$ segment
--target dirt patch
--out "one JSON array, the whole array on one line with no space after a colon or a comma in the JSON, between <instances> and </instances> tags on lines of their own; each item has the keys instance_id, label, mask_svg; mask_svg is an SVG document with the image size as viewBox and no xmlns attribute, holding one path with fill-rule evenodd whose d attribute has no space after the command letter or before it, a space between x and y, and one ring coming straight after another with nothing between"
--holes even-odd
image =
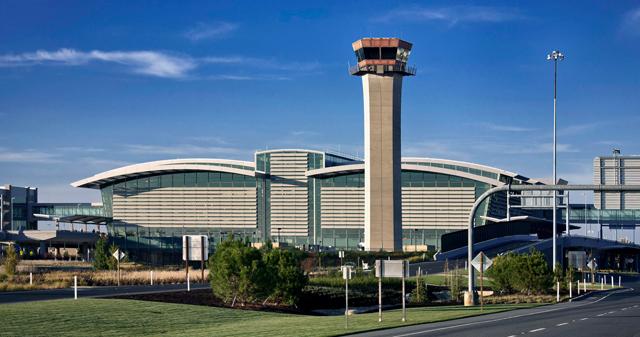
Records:
<instances>
[{"instance_id":1,"label":"dirt patch","mask_svg":"<svg viewBox=\"0 0 640 337\"><path fill-rule=\"evenodd\" d=\"M309 312L293 307L281 305L269 304L250 303L243 305L237 304L231 307L230 303L226 303L213 295L211 290L205 289L198 290L161 293L115 296L110 298L139 300L171 303L230 308L245 310L264 311L295 314L309 314Z\"/></svg>"}]
</instances>

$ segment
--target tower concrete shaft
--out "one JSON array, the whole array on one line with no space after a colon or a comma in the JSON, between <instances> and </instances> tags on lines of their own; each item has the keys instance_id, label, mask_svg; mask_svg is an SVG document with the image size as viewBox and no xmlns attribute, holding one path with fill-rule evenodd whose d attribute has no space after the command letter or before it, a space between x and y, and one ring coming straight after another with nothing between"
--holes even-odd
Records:
<instances>
[{"instance_id":1,"label":"tower concrete shaft","mask_svg":"<svg viewBox=\"0 0 640 337\"><path fill-rule=\"evenodd\" d=\"M402 80L403 76L414 75L416 70L408 68L406 64L411 48L410 43L394 38L364 38L353 43L353 48L358 59L358 64L350 70L352 74L362 77L365 125L364 129L365 163L365 222L364 226L365 250L372 251L402 251L401 158L401 110Z\"/></svg>"},{"instance_id":2,"label":"tower concrete shaft","mask_svg":"<svg viewBox=\"0 0 640 337\"><path fill-rule=\"evenodd\" d=\"M402 217L401 194L401 107L402 75L398 74L367 74L362 76L365 124L364 132L365 138L365 249L372 251L384 250L389 251L397 251L402 249Z\"/></svg>"}]
</instances>

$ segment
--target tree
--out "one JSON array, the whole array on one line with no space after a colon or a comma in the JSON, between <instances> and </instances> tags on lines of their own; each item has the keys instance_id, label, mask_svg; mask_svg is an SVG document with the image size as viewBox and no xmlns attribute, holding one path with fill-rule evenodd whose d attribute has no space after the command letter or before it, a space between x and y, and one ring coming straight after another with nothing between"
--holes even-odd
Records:
<instances>
[{"instance_id":1,"label":"tree","mask_svg":"<svg viewBox=\"0 0 640 337\"><path fill-rule=\"evenodd\" d=\"M276 281L271 283L273 286L270 292L270 296L283 302L290 305L296 305L301 296L302 290L307 283L307 278L301 267L302 254L300 252L286 249L266 249L263 254L268 276L268 281Z\"/></svg>"},{"instance_id":2,"label":"tree","mask_svg":"<svg viewBox=\"0 0 640 337\"><path fill-rule=\"evenodd\" d=\"M95 245L93 265L96 270L106 270L110 268L109 262L109 258L112 256L108 254L108 241L105 236L101 235L97 241Z\"/></svg>"},{"instance_id":3,"label":"tree","mask_svg":"<svg viewBox=\"0 0 640 337\"><path fill-rule=\"evenodd\" d=\"M113 242L109 248L109 253L107 257L107 261L108 269L111 270L116 270L118 265L117 259L112 255L120 248L114 243Z\"/></svg>"},{"instance_id":4,"label":"tree","mask_svg":"<svg viewBox=\"0 0 640 337\"><path fill-rule=\"evenodd\" d=\"M7 275L13 275L16 273L18 261L18 257L16 253L15 247L13 245L9 244L6 249L5 252L5 258L4 263L5 271Z\"/></svg>"},{"instance_id":5,"label":"tree","mask_svg":"<svg viewBox=\"0 0 640 337\"><path fill-rule=\"evenodd\" d=\"M240 241L229 239L221 243L208 261L212 290L215 296L222 298L225 302L232 301L232 307L237 300L242 304L253 301L259 297L263 296L269 292L265 280L270 273L268 273L263 261L261 252L255 248L246 246Z\"/></svg>"},{"instance_id":6,"label":"tree","mask_svg":"<svg viewBox=\"0 0 640 337\"><path fill-rule=\"evenodd\" d=\"M416 280L416 286L411 293L411 298L410 296L411 303L416 304L424 304L428 302L428 293L426 280L423 279L422 275L417 275Z\"/></svg>"},{"instance_id":7,"label":"tree","mask_svg":"<svg viewBox=\"0 0 640 337\"><path fill-rule=\"evenodd\" d=\"M536 250L532 250L527 254L518 254L510 253L496 257L492 266L488 272L488 276L492 278L496 290L502 293L509 293L515 291L528 294L535 293L543 293L548 291L553 285L553 275L547 265L544 254Z\"/></svg>"}]
</instances>

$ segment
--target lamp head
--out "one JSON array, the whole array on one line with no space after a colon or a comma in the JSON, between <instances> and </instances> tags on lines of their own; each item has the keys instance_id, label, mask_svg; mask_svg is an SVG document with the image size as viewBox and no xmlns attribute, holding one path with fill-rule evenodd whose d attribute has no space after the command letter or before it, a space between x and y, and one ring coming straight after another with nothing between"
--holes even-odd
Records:
<instances>
[{"instance_id":1,"label":"lamp head","mask_svg":"<svg viewBox=\"0 0 640 337\"><path fill-rule=\"evenodd\" d=\"M564 59L564 55L559 51L555 50L548 54L547 56L547 60L554 60L554 61L558 60L562 60Z\"/></svg>"}]
</instances>

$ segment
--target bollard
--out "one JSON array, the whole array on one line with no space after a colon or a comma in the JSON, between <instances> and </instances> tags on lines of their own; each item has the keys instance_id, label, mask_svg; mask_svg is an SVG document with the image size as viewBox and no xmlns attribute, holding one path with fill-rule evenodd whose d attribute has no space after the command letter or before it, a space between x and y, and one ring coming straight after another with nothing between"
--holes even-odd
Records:
<instances>
[{"instance_id":1,"label":"bollard","mask_svg":"<svg viewBox=\"0 0 640 337\"><path fill-rule=\"evenodd\" d=\"M572 296L572 282L570 282L572 281L568 282L569 290L569 297L571 300Z\"/></svg>"},{"instance_id":2,"label":"bollard","mask_svg":"<svg viewBox=\"0 0 640 337\"><path fill-rule=\"evenodd\" d=\"M153 285L153 270L151 270L150 273L150 285Z\"/></svg>"},{"instance_id":3,"label":"bollard","mask_svg":"<svg viewBox=\"0 0 640 337\"><path fill-rule=\"evenodd\" d=\"M580 280L578 280L577 283L577 294L580 295L580 290L581 292L580 287Z\"/></svg>"},{"instance_id":4,"label":"bollard","mask_svg":"<svg viewBox=\"0 0 640 337\"><path fill-rule=\"evenodd\" d=\"M602 278L600 279L601 283L601 290L604 290L604 279Z\"/></svg>"},{"instance_id":5,"label":"bollard","mask_svg":"<svg viewBox=\"0 0 640 337\"><path fill-rule=\"evenodd\" d=\"M558 281L556 286L557 292L556 301L559 302L560 302L560 281L559 283Z\"/></svg>"},{"instance_id":6,"label":"bollard","mask_svg":"<svg viewBox=\"0 0 640 337\"><path fill-rule=\"evenodd\" d=\"M587 281L583 280L583 292L586 293L586 282Z\"/></svg>"},{"instance_id":7,"label":"bollard","mask_svg":"<svg viewBox=\"0 0 640 337\"><path fill-rule=\"evenodd\" d=\"M614 285L614 279L612 275L611 277L611 286L613 289Z\"/></svg>"},{"instance_id":8,"label":"bollard","mask_svg":"<svg viewBox=\"0 0 640 337\"><path fill-rule=\"evenodd\" d=\"M190 278L188 272L187 275L187 291L190 292Z\"/></svg>"},{"instance_id":9,"label":"bollard","mask_svg":"<svg viewBox=\"0 0 640 337\"><path fill-rule=\"evenodd\" d=\"M29 277L29 281L30 285L33 285L33 277L32 272L30 272Z\"/></svg>"},{"instance_id":10,"label":"bollard","mask_svg":"<svg viewBox=\"0 0 640 337\"><path fill-rule=\"evenodd\" d=\"M621 276L619 276L618 283L618 287L621 287Z\"/></svg>"},{"instance_id":11,"label":"bollard","mask_svg":"<svg viewBox=\"0 0 640 337\"><path fill-rule=\"evenodd\" d=\"M77 295L77 276L74 276L74 300L77 300L78 296Z\"/></svg>"}]
</instances>

